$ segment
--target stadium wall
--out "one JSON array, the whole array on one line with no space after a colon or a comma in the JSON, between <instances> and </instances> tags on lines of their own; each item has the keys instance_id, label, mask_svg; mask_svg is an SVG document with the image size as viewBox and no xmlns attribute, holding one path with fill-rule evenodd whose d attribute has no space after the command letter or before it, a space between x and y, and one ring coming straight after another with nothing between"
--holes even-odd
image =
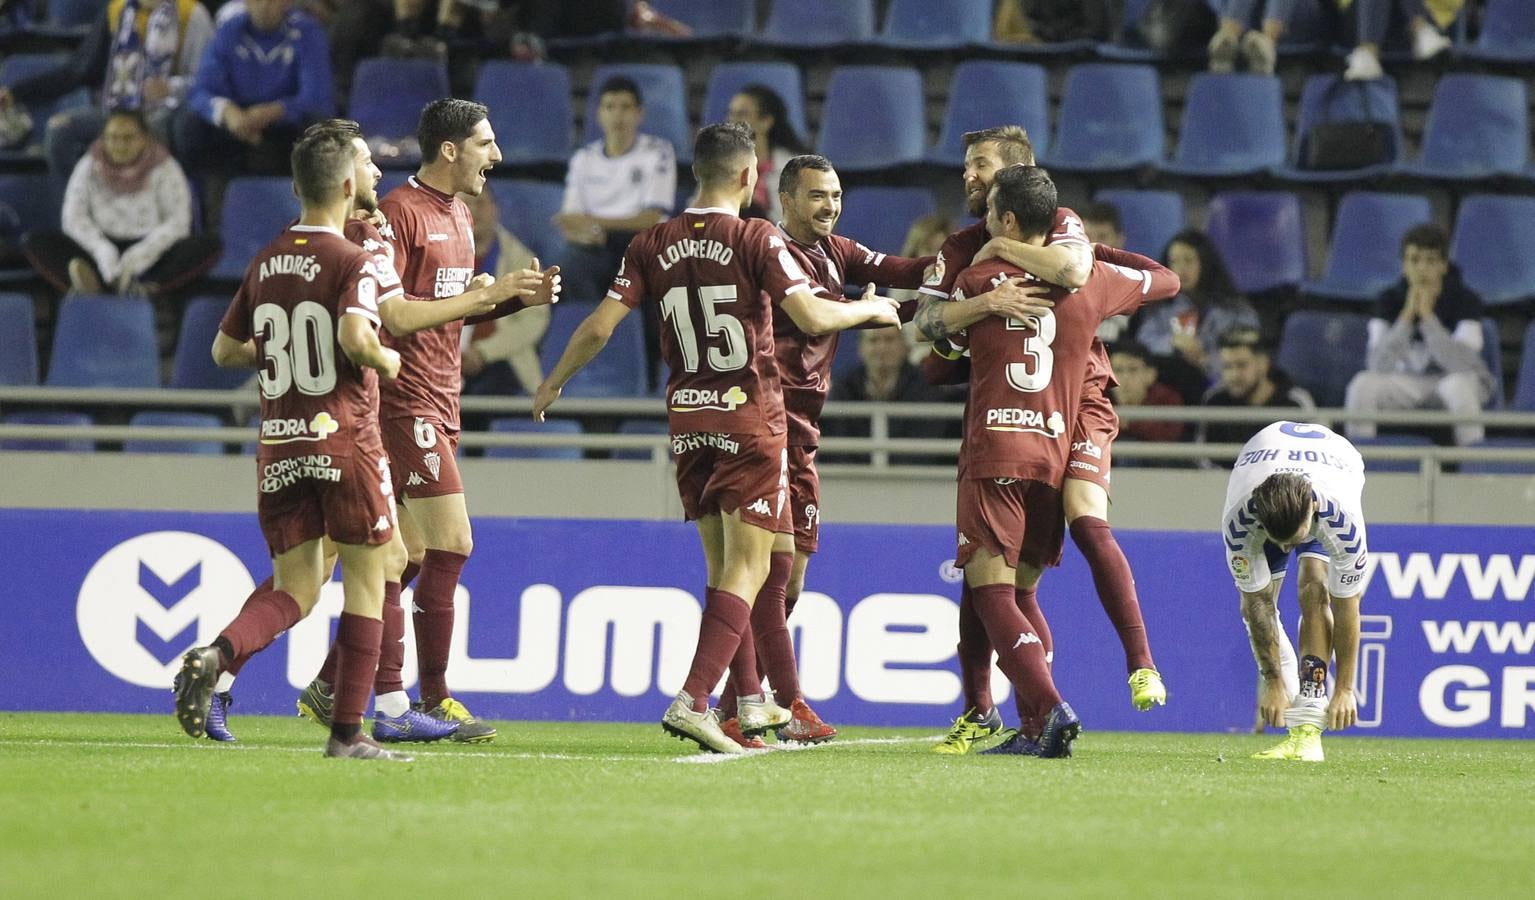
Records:
<instances>
[{"instance_id":1,"label":"stadium wall","mask_svg":"<svg viewBox=\"0 0 1535 900\"><path fill-rule=\"evenodd\" d=\"M700 617L701 574L694 532L680 522L481 517L476 523L476 551L461 584L452 682L481 716L511 719L654 721L685 675ZM270 566L251 516L238 513L0 509L10 600L0 664L0 709L165 712L170 728L168 687L182 649L212 639ZM1529 737L1535 732L1535 554L1535 527L1374 525L1365 593L1360 689L1361 735ZM957 712L960 690L954 654L958 573L952 568L953 534L948 526L828 524L793 623L806 694L833 723L939 727ZM1040 591L1054 631L1056 680L1090 728L1202 731L1244 730L1253 724L1255 673L1215 531L1123 529L1119 538L1133 562L1157 659L1171 691L1170 706L1142 715L1130 710L1119 641L1095 600L1089 573L1073 551ZM238 714L288 714L325 653L341 592L333 583L318 610L243 671L235 690ZM1285 622L1295 628L1293 588L1280 603ZM414 653L407 647L406 683L414 684ZM997 700L1007 699L1006 683L997 679Z\"/></svg>"}]
</instances>

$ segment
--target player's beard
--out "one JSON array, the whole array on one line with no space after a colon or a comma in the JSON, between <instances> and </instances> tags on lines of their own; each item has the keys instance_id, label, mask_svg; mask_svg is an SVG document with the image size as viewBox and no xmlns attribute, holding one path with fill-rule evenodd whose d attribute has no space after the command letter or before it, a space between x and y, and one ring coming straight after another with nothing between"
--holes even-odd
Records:
<instances>
[{"instance_id":1,"label":"player's beard","mask_svg":"<svg viewBox=\"0 0 1535 900\"><path fill-rule=\"evenodd\" d=\"M370 190L365 194L360 193L354 194L353 211L360 211L371 214L377 211L378 199L376 190Z\"/></svg>"},{"instance_id":2,"label":"player's beard","mask_svg":"<svg viewBox=\"0 0 1535 900\"><path fill-rule=\"evenodd\" d=\"M979 218L984 218L987 212L987 200L989 187L985 187L977 194L966 194L967 210L972 217Z\"/></svg>"}]
</instances>

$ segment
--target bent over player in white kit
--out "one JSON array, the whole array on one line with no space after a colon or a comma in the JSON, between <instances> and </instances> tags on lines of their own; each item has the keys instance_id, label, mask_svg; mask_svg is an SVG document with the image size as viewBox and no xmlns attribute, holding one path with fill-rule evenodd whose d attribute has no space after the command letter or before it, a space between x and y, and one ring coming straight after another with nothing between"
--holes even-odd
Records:
<instances>
[{"instance_id":1,"label":"bent over player in white kit","mask_svg":"<svg viewBox=\"0 0 1535 900\"><path fill-rule=\"evenodd\" d=\"M1357 711L1354 688L1359 646L1359 603L1368 554L1361 500L1364 482L1364 461L1350 442L1324 426L1284 421L1270 425L1249 440L1236 460L1228 484L1221 530L1229 569L1241 595L1241 610L1261 676L1260 713L1265 723L1290 728L1287 740L1253 758L1322 762L1321 732L1355 724ZM1300 665L1277 613L1277 598L1292 550L1299 557ZM1336 657L1336 691L1328 701L1328 658Z\"/></svg>"}]
</instances>

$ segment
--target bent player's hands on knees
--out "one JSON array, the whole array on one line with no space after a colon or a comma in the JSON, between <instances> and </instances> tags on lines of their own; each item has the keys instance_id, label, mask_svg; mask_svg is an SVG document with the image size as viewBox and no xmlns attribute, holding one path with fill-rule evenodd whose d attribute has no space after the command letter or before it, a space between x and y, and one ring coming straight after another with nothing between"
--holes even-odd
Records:
<instances>
[{"instance_id":1,"label":"bent player's hands on knees","mask_svg":"<svg viewBox=\"0 0 1535 900\"><path fill-rule=\"evenodd\" d=\"M1275 679L1265 679L1259 702L1259 710L1264 723L1277 727L1285 727L1285 714L1290 704L1289 696L1282 681L1276 677Z\"/></svg>"},{"instance_id":2,"label":"bent player's hands on knees","mask_svg":"<svg viewBox=\"0 0 1535 900\"><path fill-rule=\"evenodd\" d=\"M1020 279L1011 279L991 289L988 295L987 309L991 314L1007 318L1020 319L1031 316L1044 316L1056 305L1048 297L1051 292L1051 288L1037 284L1030 284Z\"/></svg>"},{"instance_id":3,"label":"bent player's hands on knees","mask_svg":"<svg viewBox=\"0 0 1535 900\"><path fill-rule=\"evenodd\" d=\"M1329 703L1327 711L1327 724L1328 730L1340 730L1354 725L1357 721L1357 700L1353 690L1350 688L1338 687Z\"/></svg>"},{"instance_id":4,"label":"bent player's hands on knees","mask_svg":"<svg viewBox=\"0 0 1535 900\"><path fill-rule=\"evenodd\" d=\"M538 387L535 393L532 413L534 421L545 422L545 412L558 400L563 388L553 385L549 380L545 380Z\"/></svg>"},{"instance_id":5,"label":"bent player's hands on knees","mask_svg":"<svg viewBox=\"0 0 1535 900\"><path fill-rule=\"evenodd\" d=\"M380 365L376 368L381 377L391 381L397 378L401 367L401 357L397 351L388 347L380 347Z\"/></svg>"}]
</instances>

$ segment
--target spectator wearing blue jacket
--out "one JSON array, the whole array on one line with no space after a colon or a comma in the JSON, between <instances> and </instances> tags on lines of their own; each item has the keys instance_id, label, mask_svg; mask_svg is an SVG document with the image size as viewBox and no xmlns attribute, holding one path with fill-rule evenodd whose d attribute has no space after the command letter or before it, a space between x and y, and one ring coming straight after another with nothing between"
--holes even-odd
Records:
<instances>
[{"instance_id":1,"label":"spectator wearing blue jacket","mask_svg":"<svg viewBox=\"0 0 1535 900\"><path fill-rule=\"evenodd\" d=\"M288 174L290 146L308 124L334 114L334 91L327 38L320 24L307 14L293 9L293 0L247 0L245 11L219 24L198 71L188 108L178 117L173 133L173 147L179 159L195 171L215 169L246 174Z\"/></svg>"}]
</instances>

